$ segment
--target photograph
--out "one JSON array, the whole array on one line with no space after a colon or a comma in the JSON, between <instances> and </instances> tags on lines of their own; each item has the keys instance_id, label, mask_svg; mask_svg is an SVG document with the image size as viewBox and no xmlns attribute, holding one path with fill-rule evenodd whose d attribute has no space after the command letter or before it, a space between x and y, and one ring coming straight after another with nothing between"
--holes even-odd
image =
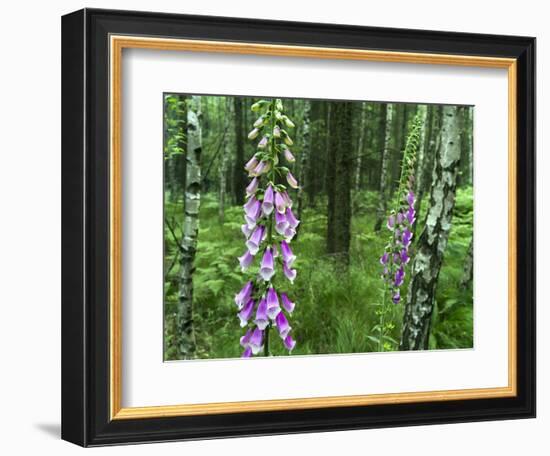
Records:
<instances>
[{"instance_id":1,"label":"photograph","mask_svg":"<svg viewBox=\"0 0 550 456\"><path fill-rule=\"evenodd\" d=\"M243 358L473 348L473 106L418 104L392 102L304 99L164 93L163 97L164 221L164 360Z\"/></svg>"}]
</instances>

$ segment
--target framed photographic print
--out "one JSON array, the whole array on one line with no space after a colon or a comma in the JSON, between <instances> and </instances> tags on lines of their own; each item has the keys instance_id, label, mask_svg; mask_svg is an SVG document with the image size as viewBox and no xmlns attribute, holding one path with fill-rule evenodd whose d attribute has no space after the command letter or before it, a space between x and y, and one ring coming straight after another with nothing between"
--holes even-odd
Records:
<instances>
[{"instance_id":1,"label":"framed photographic print","mask_svg":"<svg viewBox=\"0 0 550 456\"><path fill-rule=\"evenodd\" d=\"M534 417L535 413L535 38L86 9L62 17L63 272L62 301L62 438L82 446Z\"/></svg>"}]
</instances>

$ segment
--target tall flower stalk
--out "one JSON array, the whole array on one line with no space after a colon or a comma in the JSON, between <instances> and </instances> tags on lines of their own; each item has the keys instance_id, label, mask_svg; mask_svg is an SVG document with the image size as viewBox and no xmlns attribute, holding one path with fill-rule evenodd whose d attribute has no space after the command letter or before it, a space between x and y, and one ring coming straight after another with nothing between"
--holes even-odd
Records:
<instances>
[{"instance_id":1,"label":"tall flower stalk","mask_svg":"<svg viewBox=\"0 0 550 456\"><path fill-rule=\"evenodd\" d=\"M382 304L379 310L379 323L377 328L379 332L378 351L384 351L387 334L393 327L393 323L386 321L386 315L392 311L387 305L388 296L393 304L399 304L401 300L401 290L405 280L407 267L411 259L411 246L413 235L413 226L416 219L414 186L416 153L419 145L422 125L422 119L417 115L413 121L407 140L401 167L401 174L393 208L388 216L386 227L390 232L389 240L379 261L382 267L381 277L384 284L382 294Z\"/></svg>"},{"instance_id":2,"label":"tall flower stalk","mask_svg":"<svg viewBox=\"0 0 550 456\"><path fill-rule=\"evenodd\" d=\"M252 111L259 115L248 135L249 140L257 141L257 150L244 167L251 179L246 189L246 202L243 207L244 211L244 223L241 228L246 240L246 250L239 260L243 272L251 268L257 258L259 262L257 273L243 287L235 297L240 325L247 330L240 340L243 351L242 357L250 357L261 353L265 356L270 356L270 330L275 328L285 348L290 352L294 349L296 343L291 334L289 319L295 306L287 294L276 287L273 279L282 275L292 284L298 272L293 268L296 257L293 253L290 245L299 223L292 211L292 201L287 192L287 185L294 189L298 188L298 183L288 168L281 164L285 161L291 164L295 159L289 148L293 142L286 129L294 128L294 123L284 112L281 99L261 100L253 104Z\"/></svg>"}]
</instances>

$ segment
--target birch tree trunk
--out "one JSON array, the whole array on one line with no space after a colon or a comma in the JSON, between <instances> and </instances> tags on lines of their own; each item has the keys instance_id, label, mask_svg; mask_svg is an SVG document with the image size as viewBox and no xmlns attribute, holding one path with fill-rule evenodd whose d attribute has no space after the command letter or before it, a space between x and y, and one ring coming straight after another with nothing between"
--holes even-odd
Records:
<instances>
[{"instance_id":1,"label":"birch tree trunk","mask_svg":"<svg viewBox=\"0 0 550 456\"><path fill-rule=\"evenodd\" d=\"M361 112L360 123L360 128L359 139L358 143L356 164L355 175L355 182L354 189L356 193L360 191L361 177L361 172L362 158L364 146L364 142L366 126L366 114L367 106L365 102L362 102L360 105Z\"/></svg>"},{"instance_id":2,"label":"birch tree trunk","mask_svg":"<svg viewBox=\"0 0 550 456\"><path fill-rule=\"evenodd\" d=\"M185 210L181 248L180 286L179 287L177 320L180 339L179 348L182 359L190 359L194 357L196 347L193 317L193 285L194 261L196 252L199 223L200 193L201 185L201 150L202 144L200 118L200 97L194 95L189 99L187 115L187 146L186 161Z\"/></svg>"},{"instance_id":3,"label":"birch tree trunk","mask_svg":"<svg viewBox=\"0 0 550 456\"><path fill-rule=\"evenodd\" d=\"M384 145L381 168L380 179L379 202L377 212L377 216L374 228L375 231L380 231L384 219L386 214L387 206L387 185L390 156L390 149L392 129L392 123L394 107L393 105L388 103L386 110L385 136L384 141Z\"/></svg>"},{"instance_id":4,"label":"birch tree trunk","mask_svg":"<svg viewBox=\"0 0 550 456\"><path fill-rule=\"evenodd\" d=\"M302 221L302 216L304 201L304 193L306 185L307 186L311 184L306 181L306 169L308 165L308 157L310 154L311 149L310 128L311 101L305 101L304 113L303 118L301 132L301 147L299 159L299 186L297 197L297 209L298 219ZM300 225L296 229L296 236L298 236Z\"/></svg>"},{"instance_id":5,"label":"birch tree trunk","mask_svg":"<svg viewBox=\"0 0 550 456\"><path fill-rule=\"evenodd\" d=\"M443 114L440 145L433 169L429 211L428 211L424 228L417 243L417 251L413 262L403 321L400 349L405 350L427 349L429 345L429 334L436 290L439 274L450 231L455 200L456 187L461 151L461 121L462 109L455 106L446 106L441 110Z\"/></svg>"}]
</instances>

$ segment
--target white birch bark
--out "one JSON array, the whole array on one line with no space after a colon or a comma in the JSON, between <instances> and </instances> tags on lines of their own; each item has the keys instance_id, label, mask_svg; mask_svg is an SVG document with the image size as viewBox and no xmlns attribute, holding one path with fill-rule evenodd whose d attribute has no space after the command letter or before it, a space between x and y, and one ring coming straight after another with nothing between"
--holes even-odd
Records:
<instances>
[{"instance_id":1,"label":"white birch bark","mask_svg":"<svg viewBox=\"0 0 550 456\"><path fill-rule=\"evenodd\" d=\"M178 327L180 338L179 346L181 357L185 359L193 358L196 348L193 317L193 274L195 269L194 262L196 253L199 225L200 191L201 187L201 166L202 138L200 120L200 105L201 101L199 96L193 96L188 100L187 123L186 176L185 189L185 209L181 250L180 285L178 299Z\"/></svg>"},{"instance_id":2,"label":"white birch bark","mask_svg":"<svg viewBox=\"0 0 550 456\"><path fill-rule=\"evenodd\" d=\"M403 322L400 349L405 350L429 349L429 336L433 309L438 279L450 231L455 201L456 188L461 152L461 121L462 109L455 106L444 106L442 112L442 124L439 148L435 161L432 176L432 184L430 198L430 207L427 214L425 225L417 243L416 254L411 269L411 278L408 291Z\"/></svg>"}]
</instances>

